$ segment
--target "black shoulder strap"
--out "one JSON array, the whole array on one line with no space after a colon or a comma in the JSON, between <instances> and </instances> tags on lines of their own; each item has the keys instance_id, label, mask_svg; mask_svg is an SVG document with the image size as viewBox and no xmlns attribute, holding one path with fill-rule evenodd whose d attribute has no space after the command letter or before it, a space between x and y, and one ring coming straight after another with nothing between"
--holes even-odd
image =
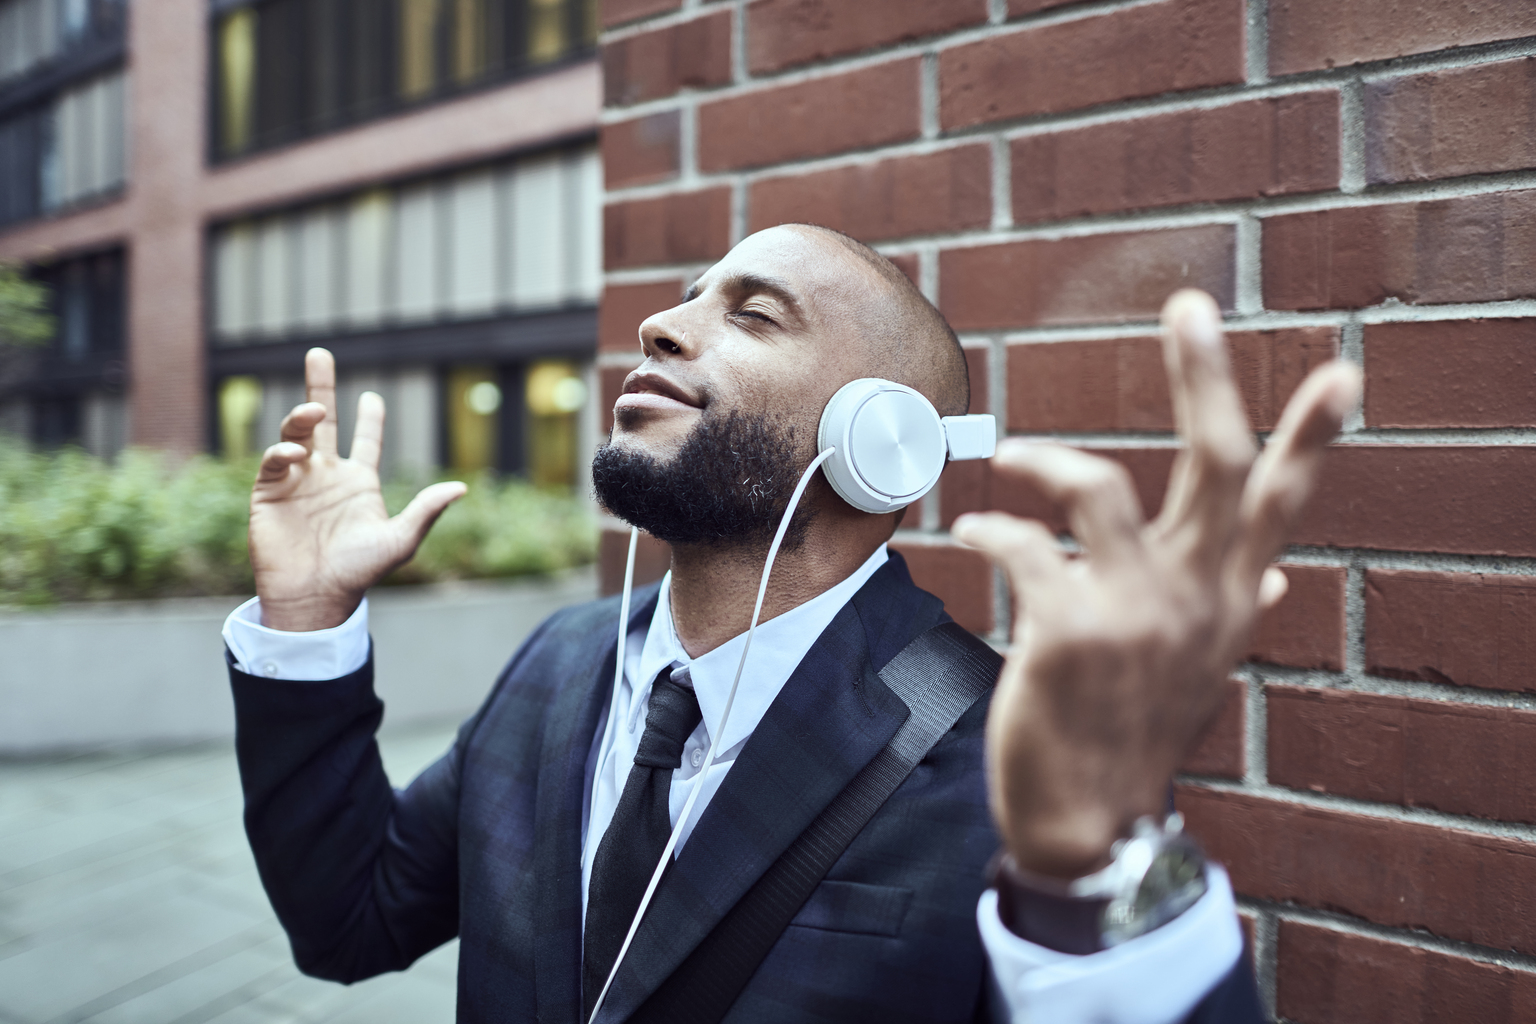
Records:
<instances>
[{"instance_id":1,"label":"black shoulder strap","mask_svg":"<svg viewBox=\"0 0 1536 1024\"><path fill-rule=\"evenodd\" d=\"M722 1019L789 923L842 853L907 776L970 707L994 685L1003 660L991 648L952 621L928 629L909 643L878 675L908 706L911 714L888 742L773 864L692 953L629 1020L659 1024L715 1024Z\"/></svg>"}]
</instances>

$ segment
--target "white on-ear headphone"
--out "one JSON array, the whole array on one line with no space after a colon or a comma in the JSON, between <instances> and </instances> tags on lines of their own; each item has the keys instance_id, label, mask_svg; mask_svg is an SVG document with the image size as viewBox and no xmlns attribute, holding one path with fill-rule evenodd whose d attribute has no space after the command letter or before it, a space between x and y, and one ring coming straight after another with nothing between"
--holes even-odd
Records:
<instances>
[{"instance_id":1,"label":"white on-ear headphone","mask_svg":"<svg viewBox=\"0 0 1536 1024\"><path fill-rule=\"evenodd\" d=\"M871 513L887 513L906 507L933 488L947 460L988 458L994 454L996 441L995 418L988 414L942 417L924 395L904 385L876 377L852 380L836 392L823 411L818 430L818 452L835 446L836 451L821 467L837 494L856 508Z\"/></svg>"}]
</instances>

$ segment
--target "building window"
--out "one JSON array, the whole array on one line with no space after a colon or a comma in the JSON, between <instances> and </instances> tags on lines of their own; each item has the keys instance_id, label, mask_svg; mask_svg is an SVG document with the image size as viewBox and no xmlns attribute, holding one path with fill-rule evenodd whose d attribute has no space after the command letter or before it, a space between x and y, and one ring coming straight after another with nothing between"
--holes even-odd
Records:
<instances>
[{"instance_id":1,"label":"building window","mask_svg":"<svg viewBox=\"0 0 1536 1024\"><path fill-rule=\"evenodd\" d=\"M262 403L263 389L259 378L248 375L226 377L219 383L217 395L219 438L224 457L237 460L245 458L257 450L254 433Z\"/></svg>"},{"instance_id":2,"label":"building window","mask_svg":"<svg viewBox=\"0 0 1536 1024\"><path fill-rule=\"evenodd\" d=\"M577 364L564 360L541 360L530 365L526 374L525 406L528 414L527 475L530 481L540 486L571 487L575 482L575 469L578 457L578 433L577 414L586 404L588 393Z\"/></svg>"},{"instance_id":3,"label":"building window","mask_svg":"<svg viewBox=\"0 0 1536 1024\"><path fill-rule=\"evenodd\" d=\"M48 286L56 333L46 346L29 357L26 372L10 382L0 397L0 412L39 445L79 444L94 453L110 457L126 442L126 408L123 396L123 363L125 326L126 262L121 249L66 260L33 269L32 276Z\"/></svg>"},{"instance_id":4,"label":"building window","mask_svg":"<svg viewBox=\"0 0 1536 1024\"><path fill-rule=\"evenodd\" d=\"M51 63L81 44L121 29L123 5L120 0L0 0L0 83Z\"/></svg>"},{"instance_id":5,"label":"building window","mask_svg":"<svg viewBox=\"0 0 1536 1024\"><path fill-rule=\"evenodd\" d=\"M595 303L600 287L600 169L594 149L584 146L387 188L371 189L341 200L217 227L212 237L213 337L217 345L242 345L481 318Z\"/></svg>"},{"instance_id":6,"label":"building window","mask_svg":"<svg viewBox=\"0 0 1536 1024\"><path fill-rule=\"evenodd\" d=\"M496 366L454 366L448 370L446 377L448 461L450 468L456 473L469 474L498 467L499 420L497 414L504 403Z\"/></svg>"},{"instance_id":7,"label":"building window","mask_svg":"<svg viewBox=\"0 0 1536 1024\"><path fill-rule=\"evenodd\" d=\"M0 226L113 193L126 182L125 108L127 83L125 74L119 69L81 83L58 94L50 103L0 121Z\"/></svg>"},{"instance_id":8,"label":"building window","mask_svg":"<svg viewBox=\"0 0 1536 1024\"><path fill-rule=\"evenodd\" d=\"M212 51L216 62L214 156L223 160L388 114L407 106L510 78L592 50L596 37L596 0L261 0L215 16Z\"/></svg>"},{"instance_id":9,"label":"building window","mask_svg":"<svg viewBox=\"0 0 1536 1024\"><path fill-rule=\"evenodd\" d=\"M34 271L34 276L49 286L56 330L49 352L50 360L77 364L97 357L113 357L121 354L124 346L125 268L122 250L66 260Z\"/></svg>"}]
</instances>

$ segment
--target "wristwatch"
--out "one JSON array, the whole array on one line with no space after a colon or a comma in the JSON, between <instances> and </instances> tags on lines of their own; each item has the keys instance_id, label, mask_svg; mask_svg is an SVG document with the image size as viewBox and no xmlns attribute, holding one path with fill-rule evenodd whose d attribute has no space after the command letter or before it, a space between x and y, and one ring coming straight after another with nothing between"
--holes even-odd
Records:
<instances>
[{"instance_id":1,"label":"wristwatch","mask_svg":"<svg viewBox=\"0 0 1536 1024\"><path fill-rule=\"evenodd\" d=\"M994 859L990 880L998 893L999 914L1006 927L1027 940L1067 953L1090 953L1115 946L1149 932L1178 917L1206 892L1205 858L1197 842L1183 831L1183 816L1174 811L1160 823L1148 816L1136 820L1132 835L1113 844L1111 864L1096 873L1069 882L1038 875L1020 868L1005 851Z\"/></svg>"}]
</instances>

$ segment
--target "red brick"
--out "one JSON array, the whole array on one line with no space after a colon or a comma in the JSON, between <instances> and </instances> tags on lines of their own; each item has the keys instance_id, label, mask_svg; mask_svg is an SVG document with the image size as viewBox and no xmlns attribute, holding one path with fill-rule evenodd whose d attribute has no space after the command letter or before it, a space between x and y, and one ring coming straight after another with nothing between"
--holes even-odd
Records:
<instances>
[{"instance_id":1,"label":"red brick","mask_svg":"<svg viewBox=\"0 0 1536 1024\"><path fill-rule=\"evenodd\" d=\"M1530 499L1516 484L1536 480L1536 446L1388 445L1334 445L1327 454L1320 483L1290 540L1296 544L1487 555L1536 556L1536 533L1530 526ZM1064 518L1038 492L1012 477L994 473L989 463L963 462L946 467L941 491L942 519L946 526L965 511L997 509L1041 520L1056 529L1065 530ZM1155 515L1161 506L1175 450L1171 448L1090 449L1095 454L1120 460L1131 472L1146 515Z\"/></svg>"},{"instance_id":2,"label":"red brick","mask_svg":"<svg viewBox=\"0 0 1536 1024\"><path fill-rule=\"evenodd\" d=\"M917 586L937 596L944 602L946 610L958 623L974 633L984 635L992 631L994 620L991 565L989 559L980 552L942 542L934 543L902 539L893 542L891 547L902 555Z\"/></svg>"},{"instance_id":3,"label":"red brick","mask_svg":"<svg viewBox=\"0 0 1536 1024\"><path fill-rule=\"evenodd\" d=\"M706 88L731 82L731 15L729 11L720 11L685 22L628 37L602 46L605 106L620 106L672 95L682 88Z\"/></svg>"},{"instance_id":4,"label":"red brick","mask_svg":"<svg viewBox=\"0 0 1536 1024\"><path fill-rule=\"evenodd\" d=\"M1359 308L1395 299L1408 303L1443 303L1517 299L1536 295L1536 190L1523 190L1427 202L1366 206L1278 216L1263 220L1262 259L1266 307L1282 309Z\"/></svg>"},{"instance_id":5,"label":"red brick","mask_svg":"<svg viewBox=\"0 0 1536 1024\"><path fill-rule=\"evenodd\" d=\"M1462 957L1284 919L1279 926L1277 985L1277 1009L1281 1017L1299 1024L1467 1024L1471 1022L1536 1023L1536 975Z\"/></svg>"},{"instance_id":6,"label":"red brick","mask_svg":"<svg viewBox=\"0 0 1536 1024\"><path fill-rule=\"evenodd\" d=\"M1185 785L1176 787L1176 803L1211 856L1226 865L1238 892L1261 900L1288 901L1349 914L1391 927L1422 929L1443 937L1527 952L1536 950L1536 843L1461 830L1293 804L1243 793L1221 792Z\"/></svg>"},{"instance_id":7,"label":"red brick","mask_svg":"<svg viewBox=\"0 0 1536 1024\"><path fill-rule=\"evenodd\" d=\"M1244 775L1246 703L1246 687L1240 680L1227 680L1227 695L1216 715L1207 725L1185 758L1179 770L1185 774L1233 779L1241 779Z\"/></svg>"},{"instance_id":8,"label":"red brick","mask_svg":"<svg viewBox=\"0 0 1536 1024\"><path fill-rule=\"evenodd\" d=\"M1340 672L1344 667L1346 636L1345 606L1346 570L1340 567L1281 564L1289 584L1286 595L1277 606L1262 616L1251 642L1247 659L1260 662Z\"/></svg>"},{"instance_id":9,"label":"red brick","mask_svg":"<svg viewBox=\"0 0 1536 1024\"><path fill-rule=\"evenodd\" d=\"M1373 324L1364 327L1365 421L1371 427L1536 427L1536 318L1473 321Z\"/></svg>"},{"instance_id":10,"label":"red brick","mask_svg":"<svg viewBox=\"0 0 1536 1024\"><path fill-rule=\"evenodd\" d=\"M1367 180L1376 184L1536 168L1536 59L1528 58L1383 80L1364 85L1364 101Z\"/></svg>"},{"instance_id":11,"label":"red brick","mask_svg":"<svg viewBox=\"0 0 1536 1024\"><path fill-rule=\"evenodd\" d=\"M866 242L987 226L991 220L991 146L974 144L923 155L895 158L823 171L760 180L750 187L750 231L782 223L807 222L834 228Z\"/></svg>"},{"instance_id":12,"label":"red brick","mask_svg":"<svg viewBox=\"0 0 1536 1024\"><path fill-rule=\"evenodd\" d=\"M1536 692L1536 576L1371 570L1366 574L1366 670L1377 675L1499 690Z\"/></svg>"},{"instance_id":13,"label":"red brick","mask_svg":"<svg viewBox=\"0 0 1536 1024\"><path fill-rule=\"evenodd\" d=\"M599 549L600 594L604 596L622 592L629 540L629 531L605 528L601 531ZM670 545L642 531L637 546L633 586L638 588L661 579L670 567Z\"/></svg>"},{"instance_id":14,"label":"red brick","mask_svg":"<svg viewBox=\"0 0 1536 1024\"><path fill-rule=\"evenodd\" d=\"M1026 136L1012 142L1013 217L1016 222L1046 221L1121 210L1321 191L1337 187L1339 168L1338 92L1325 90Z\"/></svg>"},{"instance_id":15,"label":"red brick","mask_svg":"<svg viewBox=\"0 0 1536 1024\"><path fill-rule=\"evenodd\" d=\"M604 290L599 312L598 345L600 351L635 353L638 349L639 325L652 314L672 307L679 303L684 288L682 278L658 282L630 285L608 285Z\"/></svg>"},{"instance_id":16,"label":"red brick","mask_svg":"<svg viewBox=\"0 0 1536 1024\"><path fill-rule=\"evenodd\" d=\"M1068 431L1173 431L1174 421L1160 343L1156 337L1128 338L1010 345L1008 349L1009 404L1008 429L1027 432ZM1234 370L1253 428L1262 431L1273 430L1286 401L1310 371L1337 354L1338 330L1332 327L1312 327L1261 331L1232 332L1228 335Z\"/></svg>"},{"instance_id":17,"label":"red brick","mask_svg":"<svg viewBox=\"0 0 1536 1024\"><path fill-rule=\"evenodd\" d=\"M1536 25L1526 0L1415 0L1411 3L1341 3L1336 0L1271 0L1268 7L1269 69L1275 75L1353 64L1536 34Z\"/></svg>"},{"instance_id":18,"label":"red brick","mask_svg":"<svg viewBox=\"0 0 1536 1024\"><path fill-rule=\"evenodd\" d=\"M940 308L956 330L982 330L1030 325L1083 323L1154 318L1171 292L1189 284L1210 291L1224 309L1232 307L1234 280L1234 228L1224 224L1199 227L1022 241L942 251L940 255Z\"/></svg>"},{"instance_id":19,"label":"red brick","mask_svg":"<svg viewBox=\"0 0 1536 1024\"><path fill-rule=\"evenodd\" d=\"M719 187L688 193L676 193L660 197L607 205L604 210L605 268L610 269L648 265L715 260L725 255L730 246L730 187Z\"/></svg>"},{"instance_id":20,"label":"red brick","mask_svg":"<svg viewBox=\"0 0 1536 1024\"><path fill-rule=\"evenodd\" d=\"M948 464L943 474L940 490L942 524L947 528L961 514L971 511L998 509L1017 515L1041 520L1057 532L1066 531L1066 521L1059 509L1035 489L1013 476L996 473L988 461L967 461ZM1121 448L1117 449L1092 449L1092 454L1117 460L1130 472L1145 514L1150 517L1160 510L1176 448Z\"/></svg>"},{"instance_id":21,"label":"red brick","mask_svg":"<svg viewBox=\"0 0 1536 1024\"><path fill-rule=\"evenodd\" d=\"M1320 483L1292 538L1294 543L1414 551L1434 551L1466 554L1536 556L1536 530L1532 526L1530 487L1536 482L1536 446L1450 445L1335 445L1325 462Z\"/></svg>"},{"instance_id":22,"label":"red brick","mask_svg":"<svg viewBox=\"0 0 1536 1024\"><path fill-rule=\"evenodd\" d=\"M939 4L928 0L756 0L747 7L748 65L753 73L761 73L903 42L987 21L987 0L947 0Z\"/></svg>"},{"instance_id":23,"label":"red brick","mask_svg":"<svg viewBox=\"0 0 1536 1024\"><path fill-rule=\"evenodd\" d=\"M946 131L1001 120L1065 111L1115 101L1243 81L1244 74L1243 3L1239 0L1164 0L1154 3L994 36L943 51L939 56L940 121Z\"/></svg>"},{"instance_id":24,"label":"red brick","mask_svg":"<svg viewBox=\"0 0 1536 1024\"><path fill-rule=\"evenodd\" d=\"M785 86L770 87L742 95L701 105L698 111L698 148L700 169L707 172L758 166L866 148L915 138L919 133L919 59L912 58Z\"/></svg>"},{"instance_id":25,"label":"red brick","mask_svg":"<svg viewBox=\"0 0 1536 1024\"><path fill-rule=\"evenodd\" d=\"M601 127L601 151L606 188L613 189L661 181L676 177L679 171L680 111L672 110L628 121L608 124Z\"/></svg>"},{"instance_id":26,"label":"red brick","mask_svg":"<svg viewBox=\"0 0 1536 1024\"><path fill-rule=\"evenodd\" d=\"M990 348L976 346L964 348L970 390L969 413L986 413L990 411L989 392L989 370Z\"/></svg>"},{"instance_id":27,"label":"red brick","mask_svg":"<svg viewBox=\"0 0 1536 1024\"><path fill-rule=\"evenodd\" d=\"M1536 821L1536 712L1392 696L1271 685L1267 691L1268 781L1294 789L1330 793L1364 800L1430 808L1454 814L1528 823Z\"/></svg>"},{"instance_id":28,"label":"red brick","mask_svg":"<svg viewBox=\"0 0 1536 1024\"><path fill-rule=\"evenodd\" d=\"M642 18L679 9L682 5L682 0L602 0L602 24L605 29Z\"/></svg>"}]
</instances>

